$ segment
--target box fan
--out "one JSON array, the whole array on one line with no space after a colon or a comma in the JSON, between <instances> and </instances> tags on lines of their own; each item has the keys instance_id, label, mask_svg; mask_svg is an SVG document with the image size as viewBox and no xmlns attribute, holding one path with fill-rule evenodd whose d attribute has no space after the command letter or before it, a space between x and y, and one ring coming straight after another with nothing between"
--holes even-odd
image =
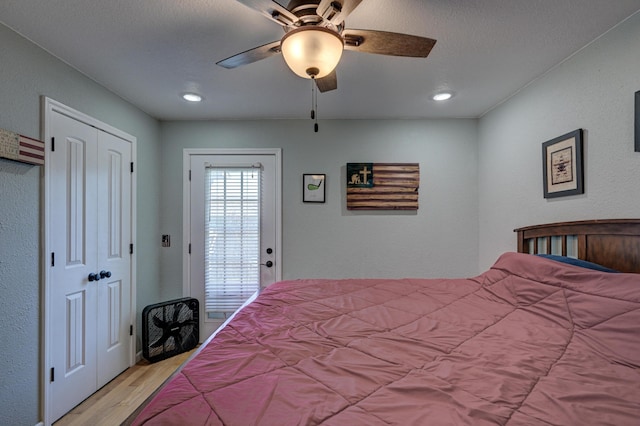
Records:
<instances>
[{"instance_id":1,"label":"box fan","mask_svg":"<svg viewBox=\"0 0 640 426\"><path fill-rule=\"evenodd\" d=\"M142 314L142 335L143 357L153 363L193 349L199 343L199 303L197 299L188 297L150 305L144 308Z\"/></svg>"}]
</instances>

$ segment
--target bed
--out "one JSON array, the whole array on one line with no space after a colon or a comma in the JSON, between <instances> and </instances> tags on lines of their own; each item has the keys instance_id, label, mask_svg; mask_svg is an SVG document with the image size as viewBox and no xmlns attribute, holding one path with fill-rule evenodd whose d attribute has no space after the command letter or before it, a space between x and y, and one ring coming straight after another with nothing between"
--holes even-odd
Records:
<instances>
[{"instance_id":1,"label":"bed","mask_svg":"<svg viewBox=\"0 0 640 426\"><path fill-rule=\"evenodd\" d=\"M283 281L270 286L231 320L164 384L162 388L125 423L136 425L539 425L639 425L640 409L640 220L595 220L517 228L518 252L504 253L488 271L469 279L364 279ZM610 273L595 269L597 264L617 270ZM555 255L549 259L535 254Z\"/></svg>"}]
</instances>

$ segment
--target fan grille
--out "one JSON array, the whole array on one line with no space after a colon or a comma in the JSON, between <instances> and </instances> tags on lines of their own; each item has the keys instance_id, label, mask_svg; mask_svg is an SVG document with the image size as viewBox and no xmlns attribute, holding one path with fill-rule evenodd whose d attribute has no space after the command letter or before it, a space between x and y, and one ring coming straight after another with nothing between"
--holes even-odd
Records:
<instances>
[{"instance_id":1,"label":"fan grille","mask_svg":"<svg viewBox=\"0 0 640 426\"><path fill-rule=\"evenodd\" d=\"M199 343L199 304L196 298L182 298L147 306L143 311L143 356L150 362L156 362L193 349Z\"/></svg>"}]
</instances>

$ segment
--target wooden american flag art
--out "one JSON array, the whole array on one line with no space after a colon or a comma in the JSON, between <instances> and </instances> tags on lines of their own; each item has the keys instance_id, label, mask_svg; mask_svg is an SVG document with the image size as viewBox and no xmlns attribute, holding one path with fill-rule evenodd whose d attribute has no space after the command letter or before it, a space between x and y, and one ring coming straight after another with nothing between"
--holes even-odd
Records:
<instances>
[{"instance_id":1,"label":"wooden american flag art","mask_svg":"<svg viewBox=\"0 0 640 426\"><path fill-rule=\"evenodd\" d=\"M417 210L420 178L419 163L347 163L346 171L347 185L347 209L352 210Z\"/></svg>"},{"instance_id":2,"label":"wooden american flag art","mask_svg":"<svg viewBox=\"0 0 640 426\"><path fill-rule=\"evenodd\" d=\"M39 140L27 137L23 135L5 130L0 129L0 157L34 165L44 165L44 143Z\"/></svg>"}]
</instances>

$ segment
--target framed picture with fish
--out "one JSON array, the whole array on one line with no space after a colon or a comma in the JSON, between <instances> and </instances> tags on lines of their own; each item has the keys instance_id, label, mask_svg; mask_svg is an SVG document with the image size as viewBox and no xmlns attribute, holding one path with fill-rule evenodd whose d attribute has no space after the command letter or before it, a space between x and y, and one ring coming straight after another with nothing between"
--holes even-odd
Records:
<instances>
[{"instance_id":1,"label":"framed picture with fish","mask_svg":"<svg viewBox=\"0 0 640 426\"><path fill-rule=\"evenodd\" d=\"M303 174L303 202L308 203L324 203L326 195L326 174Z\"/></svg>"}]
</instances>

